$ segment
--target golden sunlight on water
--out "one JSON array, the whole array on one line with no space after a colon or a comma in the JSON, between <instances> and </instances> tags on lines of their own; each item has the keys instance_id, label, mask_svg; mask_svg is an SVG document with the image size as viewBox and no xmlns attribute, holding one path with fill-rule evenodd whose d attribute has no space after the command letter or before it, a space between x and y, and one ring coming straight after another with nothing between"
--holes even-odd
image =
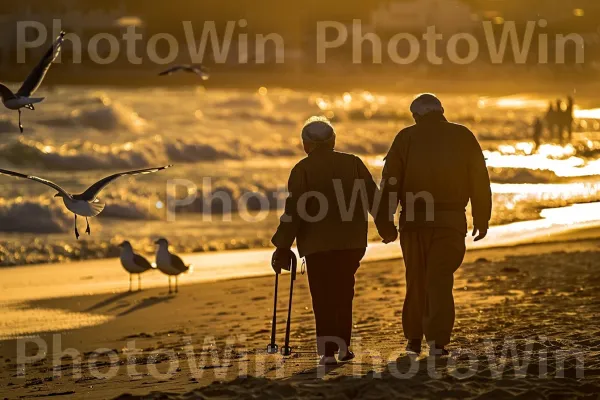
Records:
<instances>
[{"instance_id":1,"label":"golden sunlight on water","mask_svg":"<svg viewBox=\"0 0 600 400\"><path fill-rule=\"evenodd\" d=\"M577 152L572 144L562 146L555 144L543 144L534 154L534 145L530 142L521 142L514 144L503 144L498 146L497 150L483 150L489 168L524 169L541 171L543 170L555 172L556 176L564 178L600 175L600 159L589 160L576 156ZM382 169L385 163L383 156L365 157L366 162L371 166ZM591 150L595 148L591 140L586 146Z\"/></svg>"},{"instance_id":2,"label":"golden sunlight on water","mask_svg":"<svg viewBox=\"0 0 600 400\"><path fill-rule=\"evenodd\" d=\"M547 102L543 100L536 99L532 99L525 97L517 96L519 97L511 97L495 99L489 99L481 98L478 104L481 109L488 106L493 106L501 108L512 108L510 109L518 108L538 108L542 109L547 107Z\"/></svg>"},{"instance_id":3,"label":"golden sunlight on water","mask_svg":"<svg viewBox=\"0 0 600 400\"><path fill-rule=\"evenodd\" d=\"M492 151L486 150L484 153L487 159L487 163L488 167L497 168L517 168L535 170L545 170L554 172L559 177L580 177L598 175L600 174L600 160L586 160L580 157L576 156L576 150L571 144L564 146L553 144L545 144L541 145L537 152L533 153L533 144L526 142L522 142L515 145L502 145L498 146L498 150ZM588 147L593 148L593 144L588 142Z\"/></svg>"},{"instance_id":4,"label":"golden sunlight on water","mask_svg":"<svg viewBox=\"0 0 600 400\"><path fill-rule=\"evenodd\" d=\"M590 196L597 193L600 189L600 183L569 183L565 184L492 184L492 191L496 194L520 194L524 196L534 196L541 199L569 198L579 196Z\"/></svg>"},{"instance_id":5,"label":"golden sunlight on water","mask_svg":"<svg viewBox=\"0 0 600 400\"><path fill-rule=\"evenodd\" d=\"M568 207L555 209L545 209L541 211L541 217L545 220L549 221L554 224L561 225L561 224L570 225L578 224L588 222L597 221L600 215L600 203L592 203L588 204L576 204Z\"/></svg>"},{"instance_id":6,"label":"golden sunlight on water","mask_svg":"<svg viewBox=\"0 0 600 400\"><path fill-rule=\"evenodd\" d=\"M600 119L600 108L596 108L598 109L575 109L574 112L574 117L580 119Z\"/></svg>"}]
</instances>

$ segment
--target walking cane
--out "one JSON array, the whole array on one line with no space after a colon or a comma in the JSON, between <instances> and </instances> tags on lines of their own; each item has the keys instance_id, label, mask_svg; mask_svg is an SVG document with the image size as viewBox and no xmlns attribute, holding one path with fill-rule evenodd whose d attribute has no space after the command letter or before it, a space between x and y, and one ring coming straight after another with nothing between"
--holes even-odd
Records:
<instances>
[{"instance_id":1,"label":"walking cane","mask_svg":"<svg viewBox=\"0 0 600 400\"><path fill-rule=\"evenodd\" d=\"M292 351L291 347L289 346L291 325L291 318L292 306L293 294L294 282L296 279L297 263L297 259L294 253L290 251L290 256L291 264L290 273L291 277L290 286L289 302L288 309L288 314L286 326L285 343L282 349L282 355L287 356L291 355Z\"/></svg>"},{"instance_id":2,"label":"walking cane","mask_svg":"<svg viewBox=\"0 0 600 400\"><path fill-rule=\"evenodd\" d=\"M278 353L278 346L275 342L276 334L276 319L277 307L278 285L278 281L279 273L276 273L275 280L274 306L272 322L271 339L270 343L267 347L267 354L274 354Z\"/></svg>"},{"instance_id":3,"label":"walking cane","mask_svg":"<svg viewBox=\"0 0 600 400\"><path fill-rule=\"evenodd\" d=\"M288 316L286 325L285 344L280 353L285 356L290 356L292 351L289 345L291 325L291 316L294 280L296 279L297 263L297 259L294 253L290 249L289 254L289 262L288 267L283 269L289 270L291 274L290 293L288 312ZM279 351L278 345L275 343L276 339L276 319L277 307L278 285L278 279L279 275L277 272L275 279L274 307L272 323L271 341L267 348L267 354L275 354Z\"/></svg>"}]
</instances>

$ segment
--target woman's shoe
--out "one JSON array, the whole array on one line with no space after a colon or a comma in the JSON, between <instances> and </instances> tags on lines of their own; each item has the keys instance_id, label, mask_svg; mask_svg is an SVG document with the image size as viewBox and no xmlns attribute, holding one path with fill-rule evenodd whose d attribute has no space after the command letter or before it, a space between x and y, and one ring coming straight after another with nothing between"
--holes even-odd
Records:
<instances>
[{"instance_id":1,"label":"woman's shoe","mask_svg":"<svg viewBox=\"0 0 600 400\"><path fill-rule=\"evenodd\" d=\"M331 356L321 356L320 360L319 365L324 366L333 366L337 365L337 361L335 357Z\"/></svg>"},{"instance_id":2,"label":"woman's shoe","mask_svg":"<svg viewBox=\"0 0 600 400\"><path fill-rule=\"evenodd\" d=\"M412 354L421 354L422 344L421 340L415 339L409 339L406 348L406 352Z\"/></svg>"},{"instance_id":3,"label":"woman's shoe","mask_svg":"<svg viewBox=\"0 0 600 400\"><path fill-rule=\"evenodd\" d=\"M429 354L430 356L439 357L446 356L450 355L449 351L443 346L435 346L432 348L430 348Z\"/></svg>"}]
</instances>

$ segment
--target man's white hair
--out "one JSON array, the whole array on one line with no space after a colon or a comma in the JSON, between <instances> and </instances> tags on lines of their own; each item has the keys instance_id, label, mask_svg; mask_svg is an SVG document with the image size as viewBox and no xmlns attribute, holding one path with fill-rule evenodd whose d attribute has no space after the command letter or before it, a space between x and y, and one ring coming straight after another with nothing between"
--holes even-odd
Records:
<instances>
[{"instance_id":1,"label":"man's white hair","mask_svg":"<svg viewBox=\"0 0 600 400\"><path fill-rule=\"evenodd\" d=\"M416 97L412 103L410 107L411 113L415 115L424 116L431 112L439 112L444 113L444 109L440 100L433 94L428 93L424 93Z\"/></svg>"}]
</instances>

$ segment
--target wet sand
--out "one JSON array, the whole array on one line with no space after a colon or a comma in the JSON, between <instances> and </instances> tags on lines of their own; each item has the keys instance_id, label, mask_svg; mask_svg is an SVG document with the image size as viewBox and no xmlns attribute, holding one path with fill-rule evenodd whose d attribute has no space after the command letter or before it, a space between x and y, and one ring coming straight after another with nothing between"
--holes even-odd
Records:
<instances>
[{"instance_id":1,"label":"wet sand","mask_svg":"<svg viewBox=\"0 0 600 400\"><path fill-rule=\"evenodd\" d=\"M422 355L416 359L406 357L401 325L401 308L405 285L402 260L366 262L359 271L356 285L354 344L357 360L328 370L318 369L314 343L314 325L306 275L299 275L295 290L291 337L294 354L288 358L266 354L271 322L273 286L272 276L183 285L177 295L169 295L165 288L154 288L132 293L127 292L35 300L22 303L16 311L35 319L35 312L52 310L57 315L85 315L104 319L100 325L67 330L58 335L44 334L40 337L48 346L45 356L19 369L16 340L0 341L0 379L3 398L36 398L61 395L67 398L202 398L514 398L596 398L600 390L600 268L599 230L595 228L555 237L559 242L469 251L455 281L457 319L451 357L435 359ZM278 342L282 346L286 314L288 281L286 276L280 286ZM53 368L53 354L68 348L76 348L75 361L67 356ZM21 353L31 357L39 352L31 337Z\"/></svg>"}]
</instances>

